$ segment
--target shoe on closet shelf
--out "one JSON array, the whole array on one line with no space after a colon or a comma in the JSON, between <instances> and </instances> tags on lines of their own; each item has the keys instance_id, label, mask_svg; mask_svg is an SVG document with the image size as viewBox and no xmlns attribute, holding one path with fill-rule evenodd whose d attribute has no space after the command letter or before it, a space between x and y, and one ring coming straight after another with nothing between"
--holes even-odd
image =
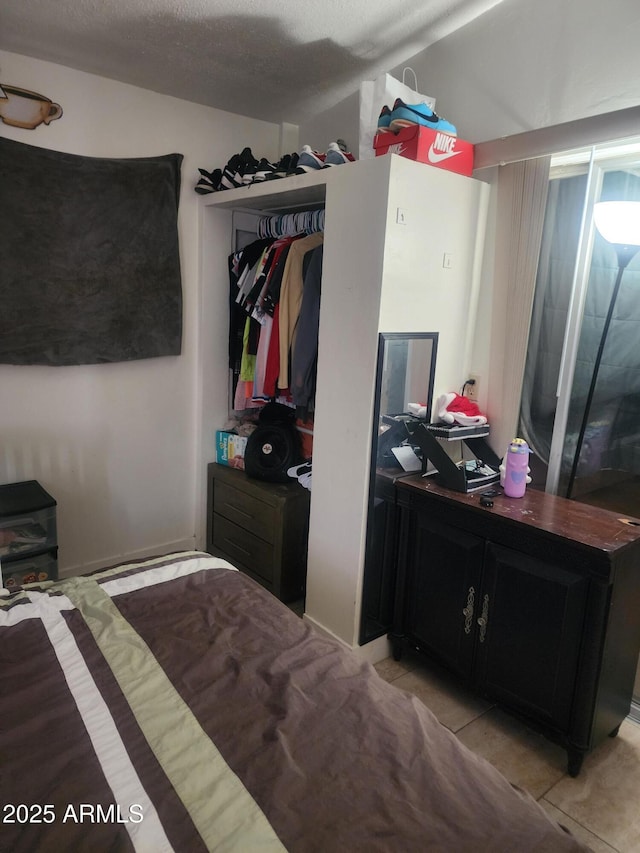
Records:
<instances>
[{"instance_id":1,"label":"shoe on closet shelf","mask_svg":"<svg viewBox=\"0 0 640 853\"><path fill-rule=\"evenodd\" d=\"M239 154L234 154L229 160L222 171L221 182L221 189L231 189L242 185L242 174L240 170L242 165L243 165Z\"/></svg>"},{"instance_id":2,"label":"shoe on closet shelf","mask_svg":"<svg viewBox=\"0 0 640 853\"><path fill-rule=\"evenodd\" d=\"M203 169L198 169L201 176L194 189L199 194L206 194L220 190L220 182L222 175L222 169L216 169L212 172L209 172Z\"/></svg>"},{"instance_id":3,"label":"shoe on closet shelf","mask_svg":"<svg viewBox=\"0 0 640 853\"><path fill-rule=\"evenodd\" d=\"M323 168L327 168L333 166L355 161L355 157L350 152L346 151L346 146L342 140L338 140L335 142L331 142L327 148Z\"/></svg>"},{"instance_id":4,"label":"shoe on closet shelf","mask_svg":"<svg viewBox=\"0 0 640 853\"><path fill-rule=\"evenodd\" d=\"M242 185L247 185L253 182L253 180L261 161L252 154L251 149L247 147L240 154L240 163L238 171L238 175Z\"/></svg>"},{"instance_id":5,"label":"shoe on closet shelf","mask_svg":"<svg viewBox=\"0 0 640 853\"><path fill-rule=\"evenodd\" d=\"M389 129L396 132L405 127L416 125L423 126L452 135L457 135L456 127L446 120L440 117L424 102L413 105L405 104L399 97L395 102L390 117Z\"/></svg>"},{"instance_id":6,"label":"shoe on closet shelf","mask_svg":"<svg viewBox=\"0 0 640 853\"><path fill-rule=\"evenodd\" d=\"M245 147L241 153L233 155L222 171L221 185L221 189L230 189L242 186L251 181L252 171L257 166L259 162L253 155L250 148ZM245 182L244 177L246 173L249 179Z\"/></svg>"},{"instance_id":7,"label":"shoe on closet shelf","mask_svg":"<svg viewBox=\"0 0 640 853\"><path fill-rule=\"evenodd\" d=\"M298 152L294 152L290 155L291 158L287 172L287 176L293 175L297 173L298 162L299 160L299 156Z\"/></svg>"},{"instance_id":8,"label":"shoe on closet shelf","mask_svg":"<svg viewBox=\"0 0 640 853\"><path fill-rule=\"evenodd\" d=\"M285 154L275 166L272 172L266 175L266 180L271 180L285 177L289 174L292 167L292 159L295 155L297 164L297 154Z\"/></svg>"},{"instance_id":9,"label":"shoe on closet shelf","mask_svg":"<svg viewBox=\"0 0 640 853\"><path fill-rule=\"evenodd\" d=\"M325 158L325 154L312 150L309 145L304 145L301 150L298 156L298 162L295 174L302 174L321 169L324 163Z\"/></svg>"},{"instance_id":10,"label":"shoe on closet shelf","mask_svg":"<svg viewBox=\"0 0 640 853\"><path fill-rule=\"evenodd\" d=\"M258 183L267 179L275 173L276 165L271 163L264 158L262 158L257 165L251 183Z\"/></svg>"},{"instance_id":11,"label":"shoe on closet shelf","mask_svg":"<svg viewBox=\"0 0 640 853\"><path fill-rule=\"evenodd\" d=\"M212 185L210 181L201 178L195 186L194 189L196 193L201 194L208 194L216 191Z\"/></svg>"}]
</instances>

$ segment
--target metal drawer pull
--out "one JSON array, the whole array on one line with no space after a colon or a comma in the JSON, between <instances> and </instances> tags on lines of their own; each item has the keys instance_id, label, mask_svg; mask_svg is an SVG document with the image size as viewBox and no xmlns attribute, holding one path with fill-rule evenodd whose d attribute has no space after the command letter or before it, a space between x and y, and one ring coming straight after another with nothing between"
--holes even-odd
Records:
<instances>
[{"instance_id":1,"label":"metal drawer pull","mask_svg":"<svg viewBox=\"0 0 640 853\"><path fill-rule=\"evenodd\" d=\"M474 608L475 590L472 585L468 590L467 605L462 612L465 618L465 623L464 630L467 635L471 632Z\"/></svg>"},{"instance_id":2,"label":"metal drawer pull","mask_svg":"<svg viewBox=\"0 0 640 853\"><path fill-rule=\"evenodd\" d=\"M233 547L247 555L250 556L251 552L234 542L230 539L228 537L223 540Z\"/></svg>"},{"instance_id":3,"label":"metal drawer pull","mask_svg":"<svg viewBox=\"0 0 640 853\"><path fill-rule=\"evenodd\" d=\"M239 508L228 502L225 502L224 505L234 512L244 516L247 518L252 519L253 517L251 514Z\"/></svg>"},{"instance_id":4,"label":"metal drawer pull","mask_svg":"<svg viewBox=\"0 0 640 853\"><path fill-rule=\"evenodd\" d=\"M485 640L488 621L489 599L488 593L484 595L481 617L477 620L480 630L479 640L482 644Z\"/></svg>"}]
</instances>

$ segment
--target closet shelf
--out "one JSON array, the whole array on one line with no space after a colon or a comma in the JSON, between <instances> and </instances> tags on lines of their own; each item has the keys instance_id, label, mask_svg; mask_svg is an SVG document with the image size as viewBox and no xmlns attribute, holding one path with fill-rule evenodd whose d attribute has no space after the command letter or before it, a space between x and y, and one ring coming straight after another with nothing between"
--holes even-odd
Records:
<instances>
[{"instance_id":1,"label":"closet shelf","mask_svg":"<svg viewBox=\"0 0 640 853\"><path fill-rule=\"evenodd\" d=\"M357 168L358 162L340 167L336 167L302 175L294 175L284 178L210 194L203 197L203 206L240 211L272 213L294 212L300 209L310 209L324 206L327 185L340 179L335 173L343 168Z\"/></svg>"}]
</instances>

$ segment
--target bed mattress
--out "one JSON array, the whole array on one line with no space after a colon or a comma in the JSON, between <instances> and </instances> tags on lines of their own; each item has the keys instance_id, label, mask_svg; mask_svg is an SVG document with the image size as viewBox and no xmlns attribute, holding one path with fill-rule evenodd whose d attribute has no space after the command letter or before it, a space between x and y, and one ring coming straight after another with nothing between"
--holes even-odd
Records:
<instances>
[{"instance_id":1,"label":"bed mattress","mask_svg":"<svg viewBox=\"0 0 640 853\"><path fill-rule=\"evenodd\" d=\"M550 819L528 794L513 787L489 764L466 749L419 700L383 681L371 666L331 639L322 637L264 589L219 558L188 551L24 590L0 603L0 747L4 845L14 853L45 851L189 851L319 851L398 851L558 853L588 849Z\"/></svg>"}]
</instances>

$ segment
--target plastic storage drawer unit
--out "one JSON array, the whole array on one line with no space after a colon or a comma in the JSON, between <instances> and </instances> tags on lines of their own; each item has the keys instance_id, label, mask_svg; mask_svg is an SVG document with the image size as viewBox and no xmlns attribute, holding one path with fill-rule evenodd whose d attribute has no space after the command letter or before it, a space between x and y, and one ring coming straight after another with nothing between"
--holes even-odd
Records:
<instances>
[{"instance_id":1,"label":"plastic storage drawer unit","mask_svg":"<svg viewBox=\"0 0 640 853\"><path fill-rule=\"evenodd\" d=\"M36 480L0 486L0 565L4 585L11 590L25 583L57 579L56 501Z\"/></svg>"}]
</instances>

